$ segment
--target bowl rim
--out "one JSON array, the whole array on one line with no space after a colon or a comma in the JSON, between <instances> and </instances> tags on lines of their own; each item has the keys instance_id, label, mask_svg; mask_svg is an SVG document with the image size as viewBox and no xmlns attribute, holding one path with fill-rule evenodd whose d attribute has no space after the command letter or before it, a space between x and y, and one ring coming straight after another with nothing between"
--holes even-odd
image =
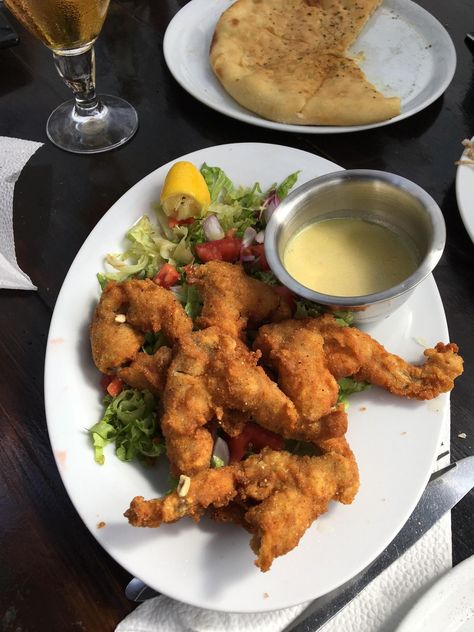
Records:
<instances>
[{"instance_id":1,"label":"bowl rim","mask_svg":"<svg viewBox=\"0 0 474 632\"><path fill-rule=\"evenodd\" d=\"M280 282L299 296L315 303L340 307L354 307L371 304L375 304L396 298L411 291L433 271L443 254L446 242L446 225L441 209L431 195L420 186L405 177L386 171L366 169L352 169L332 172L312 179L295 188L275 209L266 227L264 244L266 259L271 270ZM399 283L385 290L370 294L354 296L340 296L321 293L306 287L289 274L277 252L276 244L278 233L287 218L308 192L329 183L343 182L352 179L375 179L401 189L421 202L431 220L433 233L429 250L412 274Z\"/></svg>"}]
</instances>

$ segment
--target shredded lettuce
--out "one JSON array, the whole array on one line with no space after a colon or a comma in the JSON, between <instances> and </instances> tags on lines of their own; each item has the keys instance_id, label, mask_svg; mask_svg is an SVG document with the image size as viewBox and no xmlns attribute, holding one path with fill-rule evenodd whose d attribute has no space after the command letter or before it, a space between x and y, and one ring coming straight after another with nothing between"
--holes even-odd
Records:
<instances>
[{"instance_id":1,"label":"shredded lettuce","mask_svg":"<svg viewBox=\"0 0 474 632\"><path fill-rule=\"evenodd\" d=\"M212 455L211 460L211 468L215 468L215 469L223 467L225 464L223 460L223 459L218 456L214 455Z\"/></svg>"},{"instance_id":2,"label":"shredded lettuce","mask_svg":"<svg viewBox=\"0 0 474 632\"><path fill-rule=\"evenodd\" d=\"M126 234L126 238L129 243L127 249L122 253L111 253L106 256L106 263L117 272L104 273L102 280L114 280L119 282L131 277L138 276L142 278L154 276L163 262L169 259L176 246L176 244L163 237L147 216L143 216Z\"/></svg>"},{"instance_id":3,"label":"shredded lettuce","mask_svg":"<svg viewBox=\"0 0 474 632\"><path fill-rule=\"evenodd\" d=\"M249 276L251 276L267 284L273 286L278 285L278 281L276 277L271 270L265 271L249 268L248 272Z\"/></svg>"},{"instance_id":4,"label":"shredded lettuce","mask_svg":"<svg viewBox=\"0 0 474 632\"><path fill-rule=\"evenodd\" d=\"M283 199L288 195L290 191L296 183L300 172L298 171L291 174L284 180L280 184L276 186L276 193L281 201Z\"/></svg>"},{"instance_id":5,"label":"shredded lettuce","mask_svg":"<svg viewBox=\"0 0 474 632\"><path fill-rule=\"evenodd\" d=\"M146 332L145 337L144 343L141 350L149 355L153 355L160 347L166 345L166 340L164 336L161 331L156 333L154 332Z\"/></svg>"},{"instance_id":6,"label":"shredded lettuce","mask_svg":"<svg viewBox=\"0 0 474 632\"><path fill-rule=\"evenodd\" d=\"M294 318L298 319L307 318L315 318L329 311L323 306L312 302L306 299L298 299L296 302L296 309ZM354 319L354 314L349 310L338 310L329 312L334 316L337 323L341 326L352 326Z\"/></svg>"},{"instance_id":7,"label":"shredded lettuce","mask_svg":"<svg viewBox=\"0 0 474 632\"><path fill-rule=\"evenodd\" d=\"M126 234L127 246L123 253L109 253L105 258L107 271L98 273L97 277L102 290L110 280L119 282L131 278L151 278L155 276L163 264L167 262L179 268L194 261L194 246L206 241L202 223L206 216L197 217L192 224L170 227L169 220L158 202L154 206L156 223L152 223L148 216L143 216ZM247 228L252 227L259 231L265 228L263 217L264 203L270 194L276 194L281 201L297 181L299 171L289 175L279 184L275 183L266 191L262 191L260 184L256 182L250 187L237 187L220 167L213 167L204 163L200 169L210 191L211 203L204 213L216 215L224 231L234 231L235 236L241 238Z\"/></svg>"},{"instance_id":8,"label":"shredded lettuce","mask_svg":"<svg viewBox=\"0 0 474 632\"><path fill-rule=\"evenodd\" d=\"M235 195L235 189L232 182L221 168L217 167L211 167L204 163L200 170L205 180L209 190L211 199L211 203L227 198L233 198Z\"/></svg>"},{"instance_id":9,"label":"shredded lettuce","mask_svg":"<svg viewBox=\"0 0 474 632\"><path fill-rule=\"evenodd\" d=\"M156 405L154 397L149 391L127 388L114 398L106 394L104 401L105 410L102 419L88 431L93 444L95 461L100 464L105 462L104 447L111 443L115 443L115 454L121 461L130 461L136 458L146 464L166 451L164 442L159 432L159 425L156 413Z\"/></svg>"},{"instance_id":10,"label":"shredded lettuce","mask_svg":"<svg viewBox=\"0 0 474 632\"><path fill-rule=\"evenodd\" d=\"M354 321L354 313L349 310L339 310L331 312L335 318L336 322L341 326L351 326Z\"/></svg>"},{"instance_id":11,"label":"shredded lettuce","mask_svg":"<svg viewBox=\"0 0 474 632\"><path fill-rule=\"evenodd\" d=\"M201 313L203 303L198 290L196 286L190 285L184 282L180 286L176 286L172 289L175 296L182 304L187 315L194 321Z\"/></svg>"},{"instance_id":12,"label":"shredded lettuce","mask_svg":"<svg viewBox=\"0 0 474 632\"><path fill-rule=\"evenodd\" d=\"M355 381L352 377L345 377L338 380L339 388L339 393L337 402L344 404L346 411L349 405L347 398L354 393L361 392L370 388L370 384L364 381L360 382Z\"/></svg>"},{"instance_id":13,"label":"shredded lettuce","mask_svg":"<svg viewBox=\"0 0 474 632\"><path fill-rule=\"evenodd\" d=\"M294 316L295 319L309 318L312 317L314 318L321 315L325 311L323 307L306 299L297 299L296 302L296 310Z\"/></svg>"}]
</instances>

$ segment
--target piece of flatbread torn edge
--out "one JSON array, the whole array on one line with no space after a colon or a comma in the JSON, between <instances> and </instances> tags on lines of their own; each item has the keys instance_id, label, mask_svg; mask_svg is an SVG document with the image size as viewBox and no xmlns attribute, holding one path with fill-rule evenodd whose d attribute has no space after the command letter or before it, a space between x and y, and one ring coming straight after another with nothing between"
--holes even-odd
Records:
<instances>
[{"instance_id":1,"label":"piece of flatbread torn edge","mask_svg":"<svg viewBox=\"0 0 474 632\"><path fill-rule=\"evenodd\" d=\"M382 0L238 0L221 15L216 27L210 49L210 62L214 72L228 93L241 105L267 119L284 123L306 125L362 125L388 120L400 113L400 99L396 97L385 97L366 78L354 59L345 53Z\"/></svg>"}]
</instances>

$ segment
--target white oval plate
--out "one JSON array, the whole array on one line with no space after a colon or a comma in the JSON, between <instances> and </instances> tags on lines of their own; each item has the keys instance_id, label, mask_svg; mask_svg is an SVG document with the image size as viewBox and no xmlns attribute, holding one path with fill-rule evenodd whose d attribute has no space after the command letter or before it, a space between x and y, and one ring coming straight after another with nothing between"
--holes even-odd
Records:
<instances>
[{"instance_id":1,"label":"white oval plate","mask_svg":"<svg viewBox=\"0 0 474 632\"><path fill-rule=\"evenodd\" d=\"M445 574L426 592L405 617L395 632L474 632L474 555L456 566Z\"/></svg>"},{"instance_id":2,"label":"white oval plate","mask_svg":"<svg viewBox=\"0 0 474 632\"><path fill-rule=\"evenodd\" d=\"M445 395L431 403L404 400L375 389L351 397L348 438L360 465L361 490L351 507L333 503L329 511L308 530L295 550L275 560L270 571L262 574L254 565L254 556L249 547L249 534L240 528L204 520L198 526L189 520L155 529L139 529L129 526L123 515L133 496L156 497L168 489L165 468L151 469L120 462L109 449L103 466L96 465L85 428L91 427L102 415L99 375L91 360L88 327L99 293L95 274L103 269L104 254L121 250L125 231L157 200L171 161L137 183L107 212L88 237L71 266L57 300L48 337L45 373L45 399L49 434L56 461L68 493L83 521L100 543L118 563L152 587L181 601L209 609L238 612L268 611L300 603L326 593L352 577L381 552L409 517L428 480L437 452L441 425L448 415L449 399ZM258 180L265 187L300 169L299 183L341 168L311 153L275 145L247 143L216 146L182 156L199 166L204 162L224 169L236 184L249 185ZM444 310L434 281L431 275L396 314L368 330L389 349L410 361L422 361L422 349L414 339L421 336L431 345L448 339ZM105 528L96 527L103 520Z\"/></svg>"},{"instance_id":3,"label":"white oval plate","mask_svg":"<svg viewBox=\"0 0 474 632\"><path fill-rule=\"evenodd\" d=\"M325 134L357 131L384 126L409 117L431 104L445 91L452 79L456 65L456 53L451 39L444 27L429 13L411 0L385 0L366 26L350 50L353 55L362 52L364 59L359 63L368 79L387 96L400 96L402 105L401 114L389 120L371 124L354 126L305 126L280 123L264 119L241 106L224 89L214 75L208 60L209 47L216 24L223 11L233 4L233 0L192 0L174 16L167 29L164 39L164 56L169 69L178 83L195 98L217 111L233 118L262 127L292 132Z\"/></svg>"},{"instance_id":4,"label":"white oval plate","mask_svg":"<svg viewBox=\"0 0 474 632\"><path fill-rule=\"evenodd\" d=\"M461 165L457 167L456 182L456 194L458 206L463 223L472 241L474 242L474 165ZM474 141L474 137L470 140Z\"/></svg>"}]
</instances>

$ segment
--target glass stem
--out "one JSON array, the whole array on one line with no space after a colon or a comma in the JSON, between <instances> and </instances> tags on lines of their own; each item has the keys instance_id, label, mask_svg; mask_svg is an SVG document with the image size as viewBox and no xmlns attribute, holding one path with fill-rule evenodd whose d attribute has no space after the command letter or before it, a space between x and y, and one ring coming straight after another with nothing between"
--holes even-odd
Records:
<instances>
[{"instance_id":1,"label":"glass stem","mask_svg":"<svg viewBox=\"0 0 474 632\"><path fill-rule=\"evenodd\" d=\"M100 105L95 88L95 58L93 46L90 46L86 51L82 50L74 54L61 52L53 52L54 61L59 74L68 87L73 91L75 99L75 110L78 115L83 116L91 116L96 115L100 109Z\"/></svg>"}]
</instances>

